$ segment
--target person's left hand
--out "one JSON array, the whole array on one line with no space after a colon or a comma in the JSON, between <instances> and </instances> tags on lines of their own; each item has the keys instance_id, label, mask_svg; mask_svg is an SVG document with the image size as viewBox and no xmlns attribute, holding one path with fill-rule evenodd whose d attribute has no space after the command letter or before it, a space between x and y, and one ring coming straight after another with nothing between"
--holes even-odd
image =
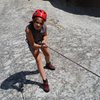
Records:
<instances>
[{"instance_id":1,"label":"person's left hand","mask_svg":"<svg viewBox=\"0 0 100 100\"><path fill-rule=\"evenodd\" d=\"M42 46L43 48L47 48L48 46L46 42L44 41L42 41Z\"/></svg>"}]
</instances>

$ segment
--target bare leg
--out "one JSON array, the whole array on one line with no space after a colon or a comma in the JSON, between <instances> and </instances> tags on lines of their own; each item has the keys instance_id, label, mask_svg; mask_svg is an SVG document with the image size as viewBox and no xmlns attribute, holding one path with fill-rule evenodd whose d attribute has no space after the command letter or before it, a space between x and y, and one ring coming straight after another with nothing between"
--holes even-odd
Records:
<instances>
[{"instance_id":1,"label":"bare leg","mask_svg":"<svg viewBox=\"0 0 100 100\"><path fill-rule=\"evenodd\" d=\"M40 50L35 50L33 54L33 55L35 58L37 65L38 68L41 76L43 80L46 80L46 76L45 71L43 67L41 56L40 52L38 51Z\"/></svg>"},{"instance_id":2,"label":"bare leg","mask_svg":"<svg viewBox=\"0 0 100 100\"><path fill-rule=\"evenodd\" d=\"M50 57L51 59L50 54L48 48L43 48L42 51L45 57L46 64L47 63L51 62L50 61Z\"/></svg>"},{"instance_id":3,"label":"bare leg","mask_svg":"<svg viewBox=\"0 0 100 100\"><path fill-rule=\"evenodd\" d=\"M48 48L43 48L42 50L45 57L46 65L45 67L51 70L55 70L55 67L51 64L50 59L50 54Z\"/></svg>"}]
</instances>

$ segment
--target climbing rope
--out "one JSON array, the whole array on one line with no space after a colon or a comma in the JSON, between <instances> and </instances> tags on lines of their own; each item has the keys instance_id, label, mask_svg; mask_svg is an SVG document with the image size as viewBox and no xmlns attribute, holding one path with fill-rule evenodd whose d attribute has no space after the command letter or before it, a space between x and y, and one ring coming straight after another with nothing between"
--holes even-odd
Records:
<instances>
[{"instance_id":1,"label":"climbing rope","mask_svg":"<svg viewBox=\"0 0 100 100\"><path fill-rule=\"evenodd\" d=\"M67 59L72 62L79 66L80 67L87 71L100 78L100 75L99 75L88 69L80 64L79 64L71 59L58 52L59 51L52 49L54 48L49 47L48 48L57 53L66 59Z\"/></svg>"}]
</instances>

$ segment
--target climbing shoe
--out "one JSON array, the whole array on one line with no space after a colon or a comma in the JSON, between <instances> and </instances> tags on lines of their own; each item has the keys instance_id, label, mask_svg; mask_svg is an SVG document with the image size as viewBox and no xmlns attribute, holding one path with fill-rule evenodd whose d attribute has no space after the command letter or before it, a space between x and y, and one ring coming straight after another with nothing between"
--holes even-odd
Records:
<instances>
[{"instance_id":1,"label":"climbing shoe","mask_svg":"<svg viewBox=\"0 0 100 100\"><path fill-rule=\"evenodd\" d=\"M46 68L51 70L55 70L55 67L50 63L52 62L48 63L47 63L45 67Z\"/></svg>"},{"instance_id":2,"label":"climbing shoe","mask_svg":"<svg viewBox=\"0 0 100 100\"><path fill-rule=\"evenodd\" d=\"M49 86L47 78L46 80L43 80L43 89L45 92L49 92L50 91Z\"/></svg>"}]
</instances>

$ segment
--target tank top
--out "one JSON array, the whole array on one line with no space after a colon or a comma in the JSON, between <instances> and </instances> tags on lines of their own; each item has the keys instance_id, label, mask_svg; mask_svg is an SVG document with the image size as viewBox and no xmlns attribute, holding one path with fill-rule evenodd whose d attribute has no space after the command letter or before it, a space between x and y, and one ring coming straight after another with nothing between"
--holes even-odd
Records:
<instances>
[{"instance_id":1,"label":"tank top","mask_svg":"<svg viewBox=\"0 0 100 100\"><path fill-rule=\"evenodd\" d=\"M41 29L40 31L39 29L39 31L34 28L33 26L33 22L30 22L28 26L27 27L31 30L35 43L38 43L42 41L43 40L43 36L44 36L47 30L46 25L44 24Z\"/></svg>"}]
</instances>

